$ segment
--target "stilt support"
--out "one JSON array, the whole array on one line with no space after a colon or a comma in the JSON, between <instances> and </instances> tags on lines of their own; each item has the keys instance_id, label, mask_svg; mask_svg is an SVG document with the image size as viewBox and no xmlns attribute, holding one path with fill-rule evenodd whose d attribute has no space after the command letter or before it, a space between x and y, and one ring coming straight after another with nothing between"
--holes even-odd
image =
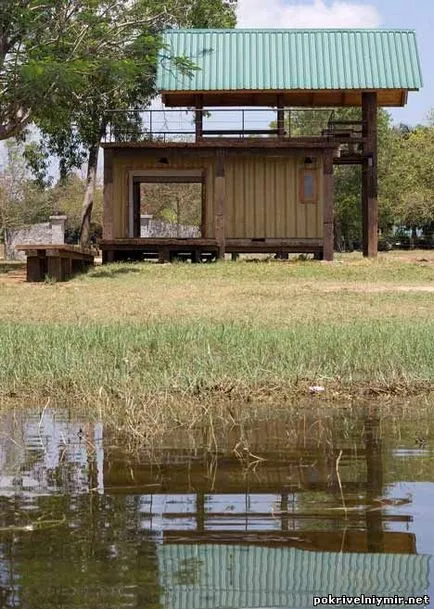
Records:
<instances>
[{"instance_id":1,"label":"stilt support","mask_svg":"<svg viewBox=\"0 0 434 609\"><path fill-rule=\"evenodd\" d=\"M377 178L377 92L364 92L362 95L362 104L363 134L365 139L364 148L364 154L362 176L362 214L363 236L363 255L366 257L373 257L377 256L378 250L378 208L377 195L378 191Z\"/></svg>"},{"instance_id":2,"label":"stilt support","mask_svg":"<svg viewBox=\"0 0 434 609\"><path fill-rule=\"evenodd\" d=\"M334 256L334 187L333 164L333 153L328 152L324 155L323 168L324 208L323 211L323 259L326 261L332 261Z\"/></svg>"}]
</instances>

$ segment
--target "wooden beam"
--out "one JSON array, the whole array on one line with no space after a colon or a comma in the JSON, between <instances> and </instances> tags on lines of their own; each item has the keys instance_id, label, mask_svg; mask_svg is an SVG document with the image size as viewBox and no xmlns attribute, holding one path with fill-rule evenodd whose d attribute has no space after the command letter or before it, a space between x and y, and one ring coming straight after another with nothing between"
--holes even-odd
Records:
<instances>
[{"instance_id":1,"label":"wooden beam","mask_svg":"<svg viewBox=\"0 0 434 609\"><path fill-rule=\"evenodd\" d=\"M203 134L203 95L196 95L195 100L195 121L196 141L202 140Z\"/></svg>"},{"instance_id":2,"label":"wooden beam","mask_svg":"<svg viewBox=\"0 0 434 609\"><path fill-rule=\"evenodd\" d=\"M333 261L334 253L334 187L333 164L333 155L329 152L323 156L323 259L326 261Z\"/></svg>"},{"instance_id":3,"label":"wooden beam","mask_svg":"<svg viewBox=\"0 0 434 609\"><path fill-rule=\"evenodd\" d=\"M114 203L113 198L113 161L114 151L111 149L104 149L104 179L103 202L103 238L108 239L113 238L113 207Z\"/></svg>"},{"instance_id":4,"label":"wooden beam","mask_svg":"<svg viewBox=\"0 0 434 609\"><path fill-rule=\"evenodd\" d=\"M134 238L140 238L141 236L140 216L141 198L141 190L139 182L133 182L133 232Z\"/></svg>"},{"instance_id":5,"label":"wooden beam","mask_svg":"<svg viewBox=\"0 0 434 609\"><path fill-rule=\"evenodd\" d=\"M363 255L366 257L376 257L378 252L378 206L377 195L378 191L377 174L377 92L364 92L362 95L362 106L363 134L365 141L363 148L364 155L362 173L362 215L363 237Z\"/></svg>"},{"instance_id":6,"label":"wooden beam","mask_svg":"<svg viewBox=\"0 0 434 609\"><path fill-rule=\"evenodd\" d=\"M277 133L278 137L284 137L285 133L285 125L284 120L285 122L284 103L284 95L280 93L277 97Z\"/></svg>"},{"instance_id":7,"label":"wooden beam","mask_svg":"<svg viewBox=\"0 0 434 609\"><path fill-rule=\"evenodd\" d=\"M224 259L225 253L225 159L223 151L219 150L216 155L215 189L214 187L215 197L215 237L217 241L219 250L218 255L219 259Z\"/></svg>"}]
</instances>

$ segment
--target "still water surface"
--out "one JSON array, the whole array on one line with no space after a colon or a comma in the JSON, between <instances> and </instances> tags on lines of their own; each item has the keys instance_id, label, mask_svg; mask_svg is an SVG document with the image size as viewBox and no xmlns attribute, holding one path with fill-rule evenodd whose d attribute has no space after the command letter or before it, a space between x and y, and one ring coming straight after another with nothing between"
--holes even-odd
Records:
<instances>
[{"instance_id":1,"label":"still water surface","mask_svg":"<svg viewBox=\"0 0 434 609\"><path fill-rule=\"evenodd\" d=\"M374 409L346 409L325 414L298 414L281 421L264 421L243 429L235 427L218 449L204 451L198 442L193 448L180 441L156 452L131 455L119 448L121 441L101 424L76 419L67 410L46 409L42 412L16 411L0 415L0 608L113 609L218 609L312 607L313 596L338 595L434 596L434 478L431 412L417 417L402 411L379 415Z\"/></svg>"}]
</instances>

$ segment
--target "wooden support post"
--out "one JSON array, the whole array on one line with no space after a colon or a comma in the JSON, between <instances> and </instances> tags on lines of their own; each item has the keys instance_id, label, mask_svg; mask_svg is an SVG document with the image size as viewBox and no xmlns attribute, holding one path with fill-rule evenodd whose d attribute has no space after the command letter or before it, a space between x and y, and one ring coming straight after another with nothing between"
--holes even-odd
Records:
<instances>
[{"instance_id":1,"label":"wooden support post","mask_svg":"<svg viewBox=\"0 0 434 609\"><path fill-rule=\"evenodd\" d=\"M30 253L30 251L27 255L27 273L26 280L29 282L40 282L44 280L47 270L46 268L47 264L46 257L39 252Z\"/></svg>"},{"instance_id":2,"label":"wooden support post","mask_svg":"<svg viewBox=\"0 0 434 609\"><path fill-rule=\"evenodd\" d=\"M324 154L323 163L323 197L324 201L323 206L323 259L326 261L332 261L334 256L334 187L333 164L333 153L329 151Z\"/></svg>"},{"instance_id":3,"label":"wooden support post","mask_svg":"<svg viewBox=\"0 0 434 609\"><path fill-rule=\"evenodd\" d=\"M203 95L196 95L195 104L195 121L196 141L202 140L203 135Z\"/></svg>"},{"instance_id":4,"label":"wooden support post","mask_svg":"<svg viewBox=\"0 0 434 609\"><path fill-rule=\"evenodd\" d=\"M61 262L62 268L61 272L62 274L63 280L67 280L73 275L75 268L73 263L75 262L71 257L67 256L61 258ZM85 263L85 261L81 261L81 268L84 273L87 269L88 263Z\"/></svg>"},{"instance_id":5,"label":"wooden support post","mask_svg":"<svg viewBox=\"0 0 434 609\"><path fill-rule=\"evenodd\" d=\"M366 141L363 147L364 156L363 160L362 181L362 208L363 242L363 255L367 257L373 257L377 256L378 250L378 210L377 195L378 191L377 178L377 92L364 92L362 95L362 105L363 135Z\"/></svg>"},{"instance_id":6,"label":"wooden support post","mask_svg":"<svg viewBox=\"0 0 434 609\"><path fill-rule=\"evenodd\" d=\"M158 255L158 259L160 263L163 263L170 262L170 253L169 248L165 247L161 247L159 250Z\"/></svg>"},{"instance_id":7,"label":"wooden support post","mask_svg":"<svg viewBox=\"0 0 434 609\"><path fill-rule=\"evenodd\" d=\"M102 264L114 263L115 259L115 252L112 250L105 250L105 248L102 252Z\"/></svg>"},{"instance_id":8,"label":"wooden support post","mask_svg":"<svg viewBox=\"0 0 434 609\"><path fill-rule=\"evenodd\" d=\"M192 251L192 263L200 263L202 259L201 250L200 248L193 248Z\"/></svg>"},{"instance_id":9,"label":"wooden support post","mask_svg":"<svg viewBox=\"0 0 434 609\"><path fill-rule=\"evenodd\" d=\"M218 150L216 155L215 192L215 236L218 246L218 259L224 259L225 253L225 174L224 153L222 150Z\"/></svg>"},{"instance_id":10,"label":"wooden support post","mask_svg":"<svg viewBox=\"0 0 434 609\"><path fill-rule=\"evenodd\" d=\"M141 199L140 192L140 182L133 182L133 232L134 238L141 238L140 230L141 232L140 213L140 203L141 205L140 197Z\"/></svg>"},{"instance_id":11,"label":"wooden support post","mask_svg":"<svg viewBox=\"0 0 434 609\"><path fill-rule=\"evenodd\" d=\"M277 123L278 137L284 137L285 133L285 124L284 101L284 97L282 94L278 94L277 108Z\"/></svg>"},{"instance_id":12,"label":"wooden support post","mask_svg":"<svg viewBox=\"0 0 434 609\"><path fill-rule=\"evenodd\" d=\"M114 203L113 198L113 150L105 149L104 152L104 178L103 213L103 239L113 239L113 207Z\"/></svg>"},{"instance_id":13,"label":"wooden support post","mask_svg":"<svg viewBox=\"0 0 434 609\"><path fill-rule=\"evenodd\" d=\"M49 277L54 279L60 282L64 281L62 262L61 255L51 255L47 257L47 273Z\"/></svg>"}]
</instances>

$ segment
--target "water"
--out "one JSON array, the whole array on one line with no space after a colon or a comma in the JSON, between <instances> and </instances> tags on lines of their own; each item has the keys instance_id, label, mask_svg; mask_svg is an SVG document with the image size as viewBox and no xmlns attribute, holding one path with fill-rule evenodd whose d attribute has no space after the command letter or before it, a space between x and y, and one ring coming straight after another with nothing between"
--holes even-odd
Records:
<instances>
[{"instance_id":1,"label":"water","mask_svg":"<svg viewBox=\"0 0 434 609\"><path fill-rule=\"evenodd\" d=\"M149 609L220 609L312 607L314 596L339 595L434 596L434 478L431 413L419 414L401 408L380 416L379 410L358 408L291 415L284 420L259 422L247 428L234 427L211 454L198 444L187 446L184 439L154 453L128 454L119 447L125 442L101 425L75 419L68 411L46 409L42 412L16 411L1 415L0 458L0 608Z\"/></svg>"}]
</instances>

